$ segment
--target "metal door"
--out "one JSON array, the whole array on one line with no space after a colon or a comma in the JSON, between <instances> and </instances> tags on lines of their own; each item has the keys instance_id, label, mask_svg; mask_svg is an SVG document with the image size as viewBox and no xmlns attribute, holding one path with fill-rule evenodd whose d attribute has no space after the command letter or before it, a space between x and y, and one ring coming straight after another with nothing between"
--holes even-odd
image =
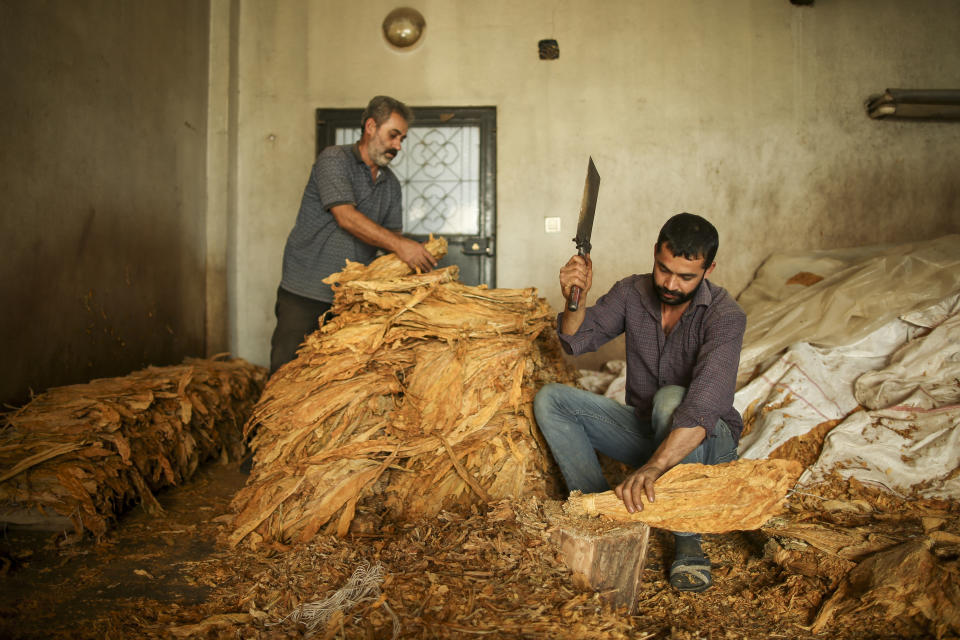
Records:
<instances>
[{"instance_id":1,"label":"metal door","mask_svg":"<svg viewBox=\"0 0 960 640\"><path fill-rule=\"evenodd\" d=\"M401 152L389 166L403 185L404 234L422 241L431 234L444 236L448 240L449 254L440 262L440 266L455 264L460 267L460 281L469 285L485 284L491 288L496 286L495 254L496 204L495 196L496 154L496 111L494 107L432 107L413 108L414 118ZM317 152L332 144L349 144L359 139L361 130L359 125L362 109L317 109Z\"/></svg>"}]
</instances>

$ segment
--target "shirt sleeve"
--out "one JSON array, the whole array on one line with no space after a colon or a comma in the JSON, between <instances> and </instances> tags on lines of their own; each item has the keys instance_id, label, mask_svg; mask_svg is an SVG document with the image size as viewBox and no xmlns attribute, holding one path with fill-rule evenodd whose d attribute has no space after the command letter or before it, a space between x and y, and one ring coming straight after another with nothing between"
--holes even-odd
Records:
<instances>
[{"instance_id":1,"label":"shirt sleeve","mask_svg":"<svg viewBox=\"0 0 960 640\"><path fill-rule=\"evenodd\" d=\"M626 289L629 285L625 279L617 283L592 306L587 308L583 322L575 334L569 335L561 333L562 313L558 315L558 336L565 351L573 356L594 351L607 342L623 333L625 329L627 293Z\"/></svg>"},{"instance_id":2,"label":"shirt sleeve","mask_svg":"<svg viewBox=\"0 0 960 640\"><path fill-rule=\"evenodd\" d=\"M682 403L678 406L673 415L673 428L704 427L707 437L712 436L716 423L721 417L722 410L733 405L739 359L746 322L746 315L737 307L720 310L715 317L704 324L704 337L700 347L689 387Z\"/></svg>"},{"instance_id":3,"label":"shirt sleeve","mask_svg":"<svg viewBox=\"0 0 960 640\"><path fill-rule=\"evenodd\" d=\"M311 180L314 184L314 188L319 195L323 210L329 210L334 206L345 204L356 205L356 197L350 180L346 163L352 159L345 159L341 153L335 152L324 152L319 155L311 173Z\"/></svg>"}]
</instances>

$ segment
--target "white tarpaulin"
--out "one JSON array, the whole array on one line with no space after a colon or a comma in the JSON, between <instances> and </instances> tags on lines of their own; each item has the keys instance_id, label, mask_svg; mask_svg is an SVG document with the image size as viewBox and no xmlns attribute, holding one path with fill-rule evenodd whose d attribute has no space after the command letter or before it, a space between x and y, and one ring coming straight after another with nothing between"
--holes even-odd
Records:
<instances>
[{"instance_id":1,"label":"white tarpaulin","mask_svg":"<svg viewBox=\"0 0 960 640\"><path fill-rule=\"evenodd\" d=\"M803 485L817 482L832 471L905 494L960 498L960 234L929 241L902 245L779 255L768 260L738 299L749 316L738 378L743 385L736 394L735 406L752 426L739 445L741 458L763 458L793 437L804 435L826 421L842 421L828 433L820 457L801 478ZM623 402L624 376L619 376L606 387L606 395Z\"/></svg>"},{"instance_id":2,"label":"white tarpaulin","mask_svg":"<svg viewBox=\"0 0 960 640\"><path fill-rule=\"evenodd\" d=\"M842 419L862 404L866 408L883 408L888 405L866 403L855 388L855 382L879 375L898 348L908 345L927 344L928 348L943 341L941 332L925 337L931 327L943 322L960 303L956 294L946 300L925 309L894 320L852 344L830 348L816 347L804 342L795 343L770 366L738 391L735 397L735 406L753 428L741 438L740 455L747 458L763 458L790 439L804 434L823 422ZM892 390L895 384L887 373L883 375L881 384Z\"/></svg>"},{"instance_id":3,"label":"white tarpaulin","mask_svg":"<svg viewBox=\"0 0 960 640\"><path fill-rule=\"evenodd\" d=\"M756 292L753 283L740 297L749 317L740 370L743 377L762 361L761 371L736 393L735 405L746 418L754 418L752 429L741 441L741 457L763 458L792 437L803 435L824 421L844 419L826 437L821 455L800 479L801 484L815 484L832 471L901 493L930 497L960 497L960 362L960 236L953 235L930 242L898 246L812 253L806 262L799 254L769 260L758 276ZM789 292L789 281L816 281L801 291ZM788 337L797 339L782 354L780 346ZM773 286L779 277L781 292ZM778 316L792 321L774 322Z\"/></svg>"},{"instance_id":4,"label":"white tarpaulin","mask_svg":"<svg viewBox=\"0 0 960 640\"><path fill-rule=\"evenodd\" d=\"M768 369L760 374L735 395L735 406L752 428L743 435L740 444L740 457L756 459L764 458L792 438L803 435L821 423L842 419L858 406L849 381L858 375L883 365L883 358L871 353L861 353L850 348L820 349L805 343L796 343Z\"/></svg>"},{"instance_id":5,"label":"white tarpaulin","mask_svg":"<svg viewBox=\"0 0 960 640\"><path fill-rule=\"evenodd\" d=\"M820 457L800 478L800 484L817 484L832 470L844 477L853 477L866 484L879 485L897 494L931 498L960 499L960 474L956 474L960 452L960 407L955 406L936 410L910 410L905 407L897 409L887 409L853 414L829 433Z\"/></svg>"},{"instance_id":6,"label":"white tarpaulin","mask_svg":"<svg viewBox=\"0 0 960 640\"><path fill-rule=\"evenodd\" d=\"M946 317L927 335L906 344L892 354L886 367L865 374L856 379L855 394L860 404L869 409L880 409L900 403L920 408L931 409L960 403L960 317L957 313L957 297L951 306L952 314Z\"/></svg>"},{"instance_id":7,"label":"white tarpaulin","mask_svg":"<svg viewBox=\"0 0 960 640\"><path fill-rule=\"evenodd\" d=\"M814 483L832 469L866 482L880 484L898 493L941 498L960 497L960 349L960 314L956 313L956 297L951 305L955 312L927 335L907 343L892 355L886 367L860 375L854 385L856 398L868 411L853 415L830 432L818 461L801 480Z\"/></svg>"},{"instance_id":8,"label":"white tarpaulin","mask_svg":"<svg viewBox=\"0 0 960 640\"><path fill-rule=\"evenodd\" d=\"M768 367L770 358L775 357L791 344L805 342L821 347L837 347L851 344L906 314L932 306L960 290L960 235L950 235L936 240L900 245L773 255L762 265L754 280L737 299L749 316L741 357L739 381L743 382ZM805 287L800 274L809 274L823 279Z\"/></svg>"}]
</instances>

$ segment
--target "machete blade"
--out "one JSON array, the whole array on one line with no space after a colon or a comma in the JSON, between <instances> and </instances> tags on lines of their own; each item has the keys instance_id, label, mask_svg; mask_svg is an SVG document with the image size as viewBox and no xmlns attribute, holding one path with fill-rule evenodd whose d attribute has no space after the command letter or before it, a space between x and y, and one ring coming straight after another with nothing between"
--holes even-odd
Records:
<instances>
[{"instance_id":1,"label":"machete blade","mask_svg":"<svg viewBox=\"0 0 960 640\"><path fill-rule=\"evenodd\" d=\"M574 239L579 255L590 254L592 230L600 181L600 177L591 156L589 158L576 235ZM577 311L579 307L581 290L576 286L572 286L568 306L569 311Z\"/></svg>"},{"instance_id":2,"label":"machete blade","mask_svg":"<svg viewBox=\"0 0 960 640\"><path fill-rule=\"evenodd\" d=\"M593 160L589 157L588 165L578 222L576 237L573 239L580 254L590 253L591 248L591 237L600 182L600 177Z\"/></svg>"}]
</instances>

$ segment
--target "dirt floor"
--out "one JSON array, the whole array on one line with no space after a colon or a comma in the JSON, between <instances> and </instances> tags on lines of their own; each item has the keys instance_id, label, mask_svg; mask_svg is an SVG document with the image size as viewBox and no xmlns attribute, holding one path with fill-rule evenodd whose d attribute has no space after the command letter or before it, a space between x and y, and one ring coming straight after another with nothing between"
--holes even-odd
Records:
<instances>
[{"instance_id":1,"label":"dirt floor","mask_svg":"<svg viewBox=\"0 0 960 640\"><path fill-rule=\"evenodd\" d=\"M296 638L310 636L306 626L287 617L303 605L324 600L342 588L359 567L382 571L382 584L373 584L365 600L349 608L333 609L326 623L317 626L313 638L669 638L675 640L753 638L955 638L948 627L935 628L916 615L900 615L890 620L887 610L872 608L836 617L819 636L809 629L818 611L837 584L823 571L791 572L773 560L768 535L758 532L705 536L705 547L714 562L715 587L700 595L679 593L669 588L666 572L672 558L671 535L654 530L635 616L609 609L597 594L577 588L546 535L552 506L533 499L465 513L442 512L438 518L400 525L380 523L373 514L358 514L357 525L347 539L320 537L305 546L231 549L219 542L228 531L229 500L247 479L236 464L203 466L189 483L157 495L165 513L151 516L139 509L126 515L103 540L74 540L64 533L5 530L0 539L0 638Z\"/></svg>"},{"instance_id":2,"label":"dirt floor","mask_svg":"<svg viewBox=\"0 0 960 640\"><path fill-rule=\"evenodd\" d=\"M215 560L223 551L216 546L217 517L227 513L229 500L247 478L235 465L211 464L202 467L190 482L157 495L166 513L151 516L139 508L127 514L107 536L98 542L91 539L76 540L71 533L6 529L0 538L0 582L3 594L0 598L0 636L5 638L76 637L106 637L112 619L134 618L148 608L158 612L203 604L210 596L214 586L206 577L189 575L198 562ZM136 637L117 630L109 637Z\"/></svg>"}]
</instances>

